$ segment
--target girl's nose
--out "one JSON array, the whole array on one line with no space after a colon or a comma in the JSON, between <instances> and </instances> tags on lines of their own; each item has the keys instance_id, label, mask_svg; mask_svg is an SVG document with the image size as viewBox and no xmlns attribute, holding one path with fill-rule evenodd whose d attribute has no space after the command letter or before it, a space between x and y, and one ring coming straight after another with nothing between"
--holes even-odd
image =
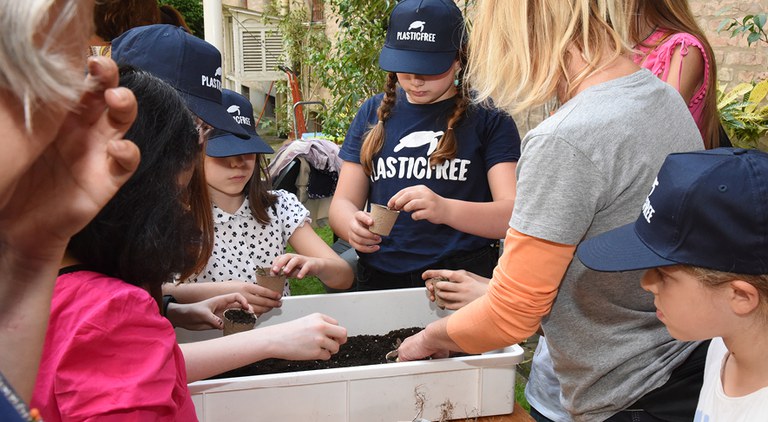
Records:
<instances>
[{"instance_id":1,"label":"girl's nose","mask_svg":"<svg viewBox=\"0 0 768 422\"><path fill-rule=\"evenodd\" d=\"M243 156L239 155L235 156L229 157L230 166L234 168L241 167L244 165L245 161Z\"/></svg>"}]
</instances>

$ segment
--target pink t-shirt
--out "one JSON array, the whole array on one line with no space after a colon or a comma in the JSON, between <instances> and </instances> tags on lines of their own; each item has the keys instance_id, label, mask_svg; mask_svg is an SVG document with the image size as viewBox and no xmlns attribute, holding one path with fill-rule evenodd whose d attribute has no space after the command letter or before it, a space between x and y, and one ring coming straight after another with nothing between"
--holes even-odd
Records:
<instances>
[{"instance_id":1,"label":"pink t-shirt","mask_svg":"<svg viewBox=\"0 0 768 422\"><path fill-rule=\"evenodd\" d=\"M198 421L187 385L185 363L170 322L159 314L157 304L145 290L99 273L88 271L76 271L58 276L53 296L50 319L40 367L31 406L38 408L45 422L70 421Z\"/></svg>"},{"instance_id":2,"label":"pink t-shirt","mask_svg":"<svg viewBox=\"0 0 768 422\"><path fill-rule=\"evenodd\" d=\"M642 43L652 46L661 42L658 46L652 49L641 44L634 47L642 53L634 55L633 60L639 65L650 70L656 76L667 82L670 70L670 65L674 51L680 46L680 52L683 57L687 55L690 47L699 49L704 60L704 77L701 85L694 94L688 105L690 111L701 132L702 130L702 114L704 106L704 100L707 90L710 73L709 58L700 40L688 33L677 33L670 35L666 30L658 29ZM678 71L682 72L682 65ZM675 87L679 92L679 85Z\"/></svg>"}]
</instances>

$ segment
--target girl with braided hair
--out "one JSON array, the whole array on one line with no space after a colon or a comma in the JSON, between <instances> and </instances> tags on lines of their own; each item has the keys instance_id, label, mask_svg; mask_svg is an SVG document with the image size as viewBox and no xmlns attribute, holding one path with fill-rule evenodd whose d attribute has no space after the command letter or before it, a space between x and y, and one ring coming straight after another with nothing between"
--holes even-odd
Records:
<instances>
[{"instance_id":1,"label":"girl with braided hair","mask_svg":"<svg viewBox=\"0 0 768 422\"><path fill-rule=\"evenodd\" d=\"M359 290L424 287L423 272L431 268L457 269L464 268L489 277L498 258L498 240L504 236L514 203L516 161L520 154L519 134L512 118L497 110L484 108L472 102L469 88L461 82L466 58L463 42L464 18L452 0L406 0L398 3L392 11L385 45L380 55L380 67L388 73L384 92L369 99L362 105L350 127L340 153L343 164L330 212L330 223L336 234L351 244L359 254L357 280ZM382 204L401 212L390 235L382 237L370 231L373 220L368 212L366 203Z\"/></svg>"}]
</instances>

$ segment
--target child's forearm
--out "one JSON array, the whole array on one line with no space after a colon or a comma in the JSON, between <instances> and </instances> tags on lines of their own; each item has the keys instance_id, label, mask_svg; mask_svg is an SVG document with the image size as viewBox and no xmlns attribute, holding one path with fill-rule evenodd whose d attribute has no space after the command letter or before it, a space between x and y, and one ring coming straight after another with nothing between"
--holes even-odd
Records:
<instances>
[{"instance_id":1,"label":"child's forearm","mask_svg":"<svg viewBox=\"0 0 768 422\"><path fill-rule=\"evenodd\" d=\"M450 226L455 229L463 232L491 239L501 239L505 237L514 205L514 199L499 200L492 202L470 202L446 198L446 219L443 223Z\"/></svg>"},{"instance_id":2,"label":"child's forearm","mask_svg":"<svg viewBox=\"0 0 768 422\"><path fill-rule=\"evenodd\" d=\"M326 286L336 289L345 289L350 288L354 280L354 274L351 266L347 262L340 258L336 259L324 259L323 267L321 271L318 272L317 276Z\"/></svg>"}]
</instances>

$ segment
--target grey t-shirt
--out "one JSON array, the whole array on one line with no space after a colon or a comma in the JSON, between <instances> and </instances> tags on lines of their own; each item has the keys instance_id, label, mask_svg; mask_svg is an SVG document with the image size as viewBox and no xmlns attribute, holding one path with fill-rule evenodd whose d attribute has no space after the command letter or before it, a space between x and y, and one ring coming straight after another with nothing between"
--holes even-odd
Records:
<instances>
[{"instance_id":1,"label":"grey t-shirt","mask_svg":"<svg viewBox=\"0 0 768 422\"><path fill-rule=\"evenodd\" d=\"M522 143L522 154L517 167L517 197L510 224L518 232L557 243L575 245L588 238L635 220L665 157L670 153L704 149L701 136L680 94L645 69L630 75L590 87L566 103L553 115L527 134ZM666 382L674 368L685 360L697 344L673 340L662 323L656 318L652 295L640 287L641 272L603 273L588 270L575 257L565 274L551 312L542 323L556 373L562 387L564 405L577 421L604 420Z\"/></svg>"}]
</instances>

